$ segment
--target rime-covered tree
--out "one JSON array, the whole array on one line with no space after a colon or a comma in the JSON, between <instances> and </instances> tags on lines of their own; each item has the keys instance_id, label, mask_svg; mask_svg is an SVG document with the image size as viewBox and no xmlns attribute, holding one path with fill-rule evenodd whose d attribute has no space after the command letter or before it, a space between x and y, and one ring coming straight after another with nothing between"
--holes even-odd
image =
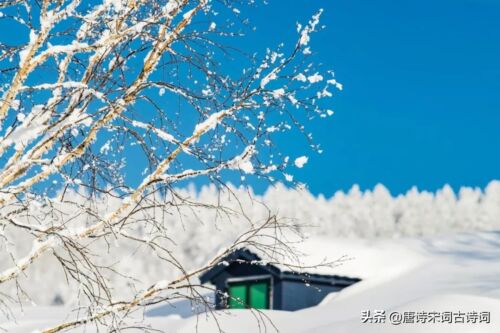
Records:
<instances>
[{"instance_id":1,"label":"rime-covered tree","mask_svg":"<svg viewBox=\"0 0 500 333\"><path fill-rule=\"evenodd\" d=\"M291 158L281 152L275 138L301 133L314 151L321 151L305 128L305 122L314 117L326 118L332 114L325 101L339 85L331 71L314 64L309 42L312 34L319 29L320 11L307 22L296 27L297 39L278 45L272 50L253 45L242 48L233 47L233 41L244 44L246 31L251 30L251 18L244 17L245 9L254 1L206 0L5 0L0 3L0 23L13 29L14 40L3 33L0 42L0 231L2 251L9 254L0 270L0 288L5 292L2 301L4 311L14 302L25 302L29 297L23 286L30 283L30 268L48 257L56 261L69 282L79 285L77 298L82 310L76 318L46 331L54 332L92 323L113 329L123 326L130 311L154 303L182 297L204 302L195 285L197 274L209 268L222 256L242 245L256 246L271 257L286 261L294 253L278 232L291 227L272 215L261 221L249 220L247 228L209 261L191 269L170 251L172 222L164 216L176 216L175 223L182 225L184 211L213 210L218 215L244 214L213 203L209 204L181 195L176 189L195 179L216 184L228 196L232 195L227 183L231 179L257 178L272 182L283 180L294 183L291 169L307 163L307 157ZM178 273L178 277L166 280L158 275L156 283L143 288L132 272L123 272L112 263L117 254L110 249L115 243L124 244L158 260ZM109 276L120 276L132 292L129 299L118 299ZM24 246L20 252L14 242L12 234L23 234ZM215 223L211 220L200 218L200 223ZM7 290L17 290L13 299ZM195 225L185 226L187 234ZM107 210L98 209L106 201Z\"/></svg>"}]
</instances>

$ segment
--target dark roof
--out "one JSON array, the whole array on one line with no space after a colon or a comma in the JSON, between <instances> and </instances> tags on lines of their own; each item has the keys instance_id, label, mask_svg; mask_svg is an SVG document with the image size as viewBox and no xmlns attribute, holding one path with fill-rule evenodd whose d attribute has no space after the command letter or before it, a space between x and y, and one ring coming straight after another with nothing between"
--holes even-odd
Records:
<instances>
[{"instance_id":1,"label":"dark roof","mask_svg":"<svg viewBox=\"0 0 500 333\"><path fill-rule=\"evenodd\" d=\"M265 265L258 263L259 267L267 271L272 275L281 279L294 280L300 280L310 282L319 283L334 284L342 286L343 285L347 286L359 281L361 279L335 275L328 275L289 271L283 271L274 265L268 264ZM260 262L261 258L256 254L245 248L241 248L221 259L217 265L200 275L199 279L202 284L211 281L226 269L230 264L246 262L251 264L252 262Z\"/></svg>"},{"instance_id":2,"label":"dark roof","mask_svg":"<svg viewBox=\"0 0 500 333\"><path fill-rule=\"evenodd\" d=\"M199 278L201 283L205 283L211 281L218 275L222 272L227 269L230 264L237 262L247 262L249 263L261 261L261 258L257 255L245 248L240 248L223 258L212 268L205 272L201 274ZM273 275L277 275L280 271L275 267L271 265L263 265L259 264L259 268L260 267L268 271ZM224 265L223 262L227 262L228 265Z\"/></svg>"}]
</instances>

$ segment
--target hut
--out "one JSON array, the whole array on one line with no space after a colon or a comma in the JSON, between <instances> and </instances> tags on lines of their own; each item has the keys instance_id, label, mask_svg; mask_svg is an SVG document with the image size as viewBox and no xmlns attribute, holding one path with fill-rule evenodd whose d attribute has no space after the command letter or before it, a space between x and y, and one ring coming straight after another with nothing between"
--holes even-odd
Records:
<instances>
[{"instance_id":1,"label":"hut","mask_svg":"<svg viewBox=\"0 0 500 333\"><path fill-rule=\"evenodd\" d=\"M293 311L317 305L330 293L337 292L361 280L351 277L323 274L291 271L277 265L267 264L261 264L261 259L258 255L246 248L241 248L222 259L218 264L200 276L200 283L210 283L215 286L216 290L215 304L217 309L239 309L248 308Z\"/></svg>"}]
</instances>

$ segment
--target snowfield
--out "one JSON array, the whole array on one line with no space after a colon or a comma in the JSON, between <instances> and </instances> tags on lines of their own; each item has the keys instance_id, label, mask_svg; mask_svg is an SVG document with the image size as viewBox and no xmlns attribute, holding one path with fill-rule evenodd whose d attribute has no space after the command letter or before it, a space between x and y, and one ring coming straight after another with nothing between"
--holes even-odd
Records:
<instances>
[{"instance_id":1,"label":"snowfield","mask_svg":"<svg viewBox=\"0 0 500 333\"><path fill-rule=\"evenodd\" d=\"M352 259L335 268L337 274L362 277L362 281L336 294L329 295L319 306L295 312L267 311L260 313L243 310L219 311L211 315L202 314L194 317L190 312L190 305L186 302L155 306L141 315L136 314L136 320L166 332L218 332L218 327L227 332L315 332L500 332L500 266L498 262L500 255L500 232L468 232L436 236L418 237L365 239L357 237L345 238L313 238L305 243L303 250L309 253L324 253L333 259L347 253ZM422 323L393 325L389 323L361 323L362 311L385 310L387 316L392 312L450 311L455 312L490 312L490 323L454 323ZM29 332L49 326L64 318L68 311L65 307L33 307L15 310L17 322L7 322L5 318L0 321L2 327L10 332ZM306 260L317 260L314 255ZM86 331L93 331L92 326L88 326Z\"/></svg>"},{"instance_id":2,"label":"snowfield","mask_svg":"<svg viewBox=\"0 0 500 333\"><path fill-rule=\"evenodd\" d=\"M193 187L177 191L181 196L197 202L216 205L221 204L236 213L221 215L213 210L200 208L180 208L177 214L165 214L160 210L151 209L137 216L137 220L154 217L167 227L170 238L175 241L164 244L188 270L199 267L207 262L223 247L249 228L248 220L238 213L242 211L251 221L262 221L271 213L295 223L303 224L301 231L313 239L324 237L333 260L344 254L357 258L357 262L364 260L364 265L349 265L353 275L364 278L373 271L365 267L381 255L376 251L392 246L398 246L397 250L387 250L392 256L405 254L406 249L411 249L407 243L402 249L396 239L403 238L429 237L467 232L500 230L500 181L493 181L484 189L462 187L456 194L448 185L434 193L412 189L403 195L394 196L382 185L377 185L373 190L361 191L356 185L348 192L337 192L330 198L315 196L307 191L290 189L280 184L270 188L261 195L254 195L250 189L230 187L238 201L224 193L220 195L214 185L197 190ZM94 243L93 250L97 253L106 253L107 265L112 264L123 273L132 275L139 280L135 289L130 288L128 281L113 275L107 277L115 288L116 298L123 299L131 297L133 291L148 287L160 279L173 279L180 273L158 259L146 248L122 241ZM45 256L31 266L26 275L29 279L21 276L20 281L33 302L41 306L53 305L61 302L70 307L77 305L79 286L72 282L68 283L59 263L49 256ZM13 228L4 232L12 242L0 242L0 271L13 267L15 259L24 258L32 248L33 237L19 229ZM62 204L56 208L61 212L55 218L72 220L71 228L80 228L92 222L89 216L82 215L70 206ZM122 201L114 198L104 198L100 202L94 203L100 216L105 216L119 207ZM388 275L411 264L399 259L398 265L390 263L396 260L389 255L383 265ZM17 297L14 283L3 287L0 291L12 297ZM360 240L341 248L331 243L342 244L338 239L356 239ZM82 196L67 192L65 196L68 201L80 202ZM33 214L39 214L40 221L45 218L43 210L32 206ZM316 247L305 244L304 250L312 254L318 252ZM363 257L357 256L358 247L371 249ZM50 288L38 288L48 280L52 282ZM320 251L317 262L324 258L324 253ZM376 247L370 245L371 239L379 243ZM139 237L143 231L138 228L136 232Z\"/></svg>"}]
</instances>

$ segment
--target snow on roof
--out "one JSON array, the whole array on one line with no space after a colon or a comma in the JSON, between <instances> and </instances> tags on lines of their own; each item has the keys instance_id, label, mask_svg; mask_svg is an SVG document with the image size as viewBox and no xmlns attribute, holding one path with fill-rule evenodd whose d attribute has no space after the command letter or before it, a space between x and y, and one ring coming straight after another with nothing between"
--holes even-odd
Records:
<instances>
[{"instance_id":1,"label":"snow on roof","mask_svg":"<svg viewBox=\"0 0 500 333\"><path fill-rule=\"evenodd\" d=\"M286 244L291 248L291 253L283 252L282 247L277 247L275 251L265 248L252 246L246 247L253 253L257 254L262 260L255 264L270 264L278 268L282 271L293 271L299 273L330 275L353 278L368 279L383 279L389 277L393 277L408 271L420 264L425 260L416 242L408 239L391 240L384 244L379 241L366 239L352 241L348 238L331 238L313 237L301 241L297 239ZM413 242L415 246L401 246L401 244L407 245Z\"/></svg>"}]
</instances>

